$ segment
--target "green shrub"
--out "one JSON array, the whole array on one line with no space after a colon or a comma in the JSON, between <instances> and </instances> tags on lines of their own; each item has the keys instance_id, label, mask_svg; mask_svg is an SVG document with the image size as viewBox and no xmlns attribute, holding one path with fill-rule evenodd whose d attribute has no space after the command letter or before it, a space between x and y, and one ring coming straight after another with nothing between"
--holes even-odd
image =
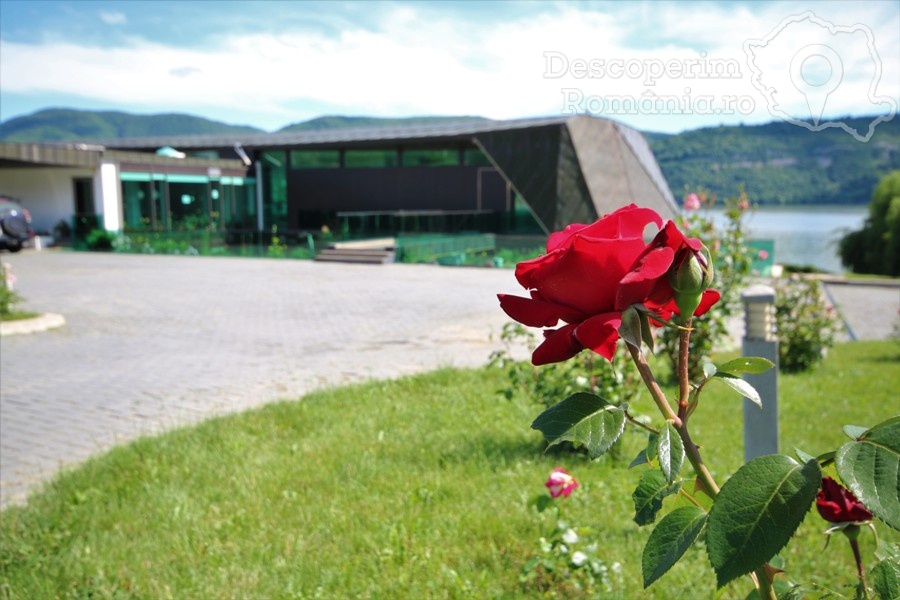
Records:
<instances>
[{"instance_id":1,"label":"green shrub","mask_svg":"<svg viewBox=\"0 0 900 600\"><path fill-rule=\"evenodd\" d=\"M779 369L785 372L798 372L807 370L823 359L828 348L834 345L838 324L834 308L827 302L821 284L817 279L793 276L787 279L777 281L775 285L776 294L775 299L777 335L779 343Z\"/></svg>"},{"instance_id":2,"label":"green shrub","mask_svg":"<svg viewBox=\"0 0 900 600\"><path fill-rule=\"evenodd\" d=\"M862 229L848 234L841 239L839 249L842 263L854 272L895 276L900 276L900 170L896 170L882 178L874 192L869 208L869 215Z\"/></svg>"},{"instance_id":3,"label":"green shrub","mask_svg":"<svg viewBox=\"0 0 900 600\"><path fill-rule=\"evenodd\" d=\"M113 250L115 241L119 235L113 232L97 228L90 231L86 238L86 243L89 250L96 251L106 251Z\"/></svg>"},{"instance_id":4,"label":"green shrub","mask_svg":"<svg viewBox=\"0 0 900 600\"><path fill-rule=\"evenodd\" d=\"M641 390L639 376L623 346L619 346L611 363L593 352L585 351L568 361L535 366L529 361L516 360L513 356L512 346L526 346L531 353L537 345L537 336L518 323L511 322L504 325L500 338L507 347L490 355L489 365L506 370L508 385L499 392L510 400L519 393L546 407L553 406L561 399L578 392L588 392L596 394L616 405L631 401Z\"/></svg>"},{"instance_id":5,"label":"green shrub","mask_svg":"<svg viewBox=\"0 0 900 600\"><path fill-rule=\"evenodd\" d=\"M10 271L10 266L5 263L0 263L0 317L6 317L14 313L14 308L17 303L21 301L20 297L12 288L11 282L15 280Z\"/></svg>"}]
</instances>

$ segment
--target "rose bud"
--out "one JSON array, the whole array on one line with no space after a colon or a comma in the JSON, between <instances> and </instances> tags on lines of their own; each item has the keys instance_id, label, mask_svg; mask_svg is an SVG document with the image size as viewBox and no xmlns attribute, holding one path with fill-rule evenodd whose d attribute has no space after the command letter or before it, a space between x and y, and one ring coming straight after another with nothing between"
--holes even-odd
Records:
<instances>
[{"instance_id":1,"label":"rose bud","mask_svg":"<svg viewBox=\"0 0 900 600\"><path fill-rule=\"evenodd\" d=\"M545 484L553 498L557 498L561 495L567 497L579 486L578 482L562 468L558 467L553 469L549 478Z\"/></svg>"},{"instance_id":2,"label":"rose bud","mask_svg":"<svg viewBox=\"0 0 900 600\"><path fill-rule=\"evenodd\" d=\"M825 477L822 481L821 488L816 497L816 507L823 519L833 523L858 522L868 521L872 519L873 515L851 492L829 477Z\"/></svg>"},{"instance_id":3,"label":"rose bud","mask_svg":"<svg viewBox=\"0 0 900 600\"><path fill-rule=\"evenodd\" d=\"M714 270L708 249L702 244L698 251L685 246L676 258L669 272L668 281L674 293L674 299L680 314L684 320L690 319L700 304L704 293L713 282Z\"/></svg>"}]
</instances>

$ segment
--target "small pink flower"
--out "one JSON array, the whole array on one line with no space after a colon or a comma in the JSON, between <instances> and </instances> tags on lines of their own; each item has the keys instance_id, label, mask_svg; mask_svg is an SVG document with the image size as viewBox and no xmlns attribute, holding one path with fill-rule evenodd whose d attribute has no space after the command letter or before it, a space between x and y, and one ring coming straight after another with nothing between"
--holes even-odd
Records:
<instances>
[{"instance_id":1,"label":"small pink flower","mask_svg":"<svg viewBox=\"0 0 900 600\"><path fill-rule=\"evenodd\" d=\"M687 211L693 211L698 210L701 206L701 201L699 197L696 193L690 193L684 200L684 209Z\"/></svg>"},{"instance_id":2,"label":"small pink flower","mask_svg":"<svg viewBox=\"0 0 900 600\"><path fill-rule=\"evenodd\" d=\"M769 253L765 250L761 250L758 252L758 256L760 260L764 260L768 259L769 255Z\"/></svg>"},{"instance_id":3,"label":"small pink flower","mask_svg":"<svg viewBox=\"0 0 900 600\"><path fill-rule=\"evenodd\" d=\"M746 200L742 200L738 203L738 207L741 211L745 211L749 209L749 202Z\"/></svg>"},{"instance_id":4,"label":"small pink flower","mask_svg":"<svg viewBox=\"0 0 900 600\"><path fill-rule=\"evenodd\" d=\"M561 495L567 497L579 486L578 482L562 468L558 467L553 469L549 478L545 484L553 498L557 498Z\"/></svg>"}]
</instances>

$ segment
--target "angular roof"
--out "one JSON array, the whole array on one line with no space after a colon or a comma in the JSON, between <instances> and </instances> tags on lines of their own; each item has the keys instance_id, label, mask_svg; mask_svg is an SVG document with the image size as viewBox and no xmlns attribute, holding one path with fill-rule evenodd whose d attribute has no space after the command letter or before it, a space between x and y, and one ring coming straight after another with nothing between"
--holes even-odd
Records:
<instances>
[{"instance_id":1,"label":"angular roof","mask_svg":"<svg viewBox=\"0 0 900 600\"><path fill-rule=\"evenodd\" d=\"M329 128L325 129L259 134L196 135L143 137L96 140L90 142L112 148L131 149L156 148L166 146L182 149L230 147L237 143L248 149L262 148L396 142L406 140L467 139L478 133L502 130L535 127L548 124L563 124L571 117L548 117L500 121L495 120L473 121L452 121L422 124Z\"/></svg>"},{"instance_id":2,"label":"angular roof","mask_svg":"<svg viewBox=\"0 0 900 600\"><path fill-rule=\"evenodd\" d=\"M613 120L583 115L496 121L453 121L423 124L352 127L265 134L244 134L173 136L94 141L110 148L152 150L166 145L180 150L230 148L239 145L248 150L314 147L369 147L386 144L414 143L419 144L465 141L481 148L508 183L525 201L542 227L549 233L573 222L589 222L626 204L633 203L652 208L666 218L673 218L679 209L647 142L641 133Z\"/></svg>"}]
</instances>

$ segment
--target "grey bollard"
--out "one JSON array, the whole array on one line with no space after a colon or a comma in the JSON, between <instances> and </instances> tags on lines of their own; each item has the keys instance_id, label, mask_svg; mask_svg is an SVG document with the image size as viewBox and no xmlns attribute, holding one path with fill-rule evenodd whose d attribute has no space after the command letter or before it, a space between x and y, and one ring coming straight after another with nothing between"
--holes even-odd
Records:
<instances>
[{"instance_id":1,"label":"grey bollard","mask_svg":"<svg viewBox=\"0 0 900 600\"><path fill-rule=\"evenodd\" d=\"M743 406L745 462L762 455L778 453L779 449L778 402L777 391L778 357L778 343L775 330L775 292L773 288L765 285L754 285L746 289L741 296L745 311L745 333L743 341L743 357L762 357L770 360L777 366L761 374L744 374L744 379L757 390L762 401L762 409L745 397Z\"/></svg>"}]
</instances>

